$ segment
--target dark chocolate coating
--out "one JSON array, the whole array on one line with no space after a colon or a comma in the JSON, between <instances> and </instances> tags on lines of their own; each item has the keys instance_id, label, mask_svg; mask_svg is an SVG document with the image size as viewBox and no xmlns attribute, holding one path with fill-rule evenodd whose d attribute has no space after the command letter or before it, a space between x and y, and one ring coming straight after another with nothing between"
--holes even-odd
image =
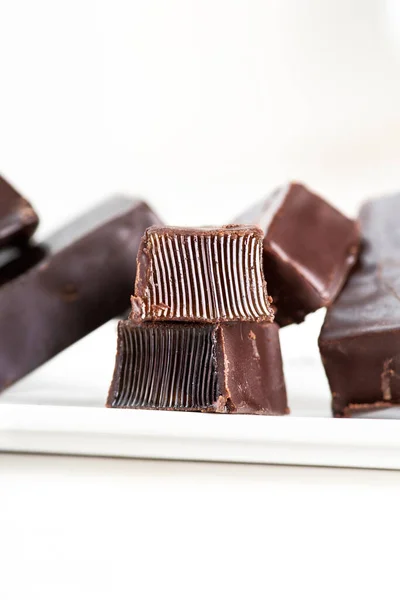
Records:
<instances>
[{"instance_id":1,"label":"dark chocolate coating","mask_svg":"<svg viewBox=\"0 0 400 600\"><path fill-rule=\"evenodd\" d=\"M245 321L273 321L273 312L270 306L262 268L262 232L258 227L229 225L219 228L202 228L152 227L146 233L139 251L135 295L132 299L132 319L139 320L202 322Z\"/></svg>"},{"instance_id":2,"label":"dark chocolate coating","mask_svg":"<svg viewBox=\"0 0 400 600\"><path fill-rule=\"evenodd\" d=\"M400 262L398 255L400 248L400 194L367 203L362 207L359 218L362 238L362 248L359 262L339 297L327 313L319 341L320 351L331 389L333 413L337 416L346 416L358 410L396 405L400 403Z\"/></svg>"},{"instance_id":3,"label":"dark chocolate coating","mask_svg":"<svg viewBox=\"0 0 400 600\"><path fill-rule=\"evenodd\" d=\"M237 222L254 223L264 231L264 271L269 293L273 299L276 310L275 317L278 324L282 326L303 321L306 315L322 307L329 306L340 291L351 269L356 262L359 246L359 231L356 223L346 217L320 197L299 183L292 183L275 191L271 196L236 219Z\"/></svg>"},{"instance_id":4,"label":"dark chocolate coating","mask_svg":"<svg viewBox=\"0 0 400 600\"><path fill-rule=\"evenodd\" d=\"M39 221L38 217L29 202L20 195L5 179L0 176L0 248L10 244L19 244L25 242L32 236L38 225Z\"/></svg>"},{"instance_id":5,"label":"dark chocolate coating","mask_svg":"<svg viewBox=\"0 0 400 600\"><path fill-rule=\"evenodd\" d=\"M137 323L130 320L119 322L116 365L107 403L108 407L251 414L276 415L288 414L288 410L280 347L278 326L270 323L242 322L213 324L158 322L147 322Z\"/></svg>"},{"instance_id":6,"label":"dark chocolate coating","mask_svg":"<svg viewBox=\"0 0 400 600\"><path fill-rule=\"evenodd\" d=\"M96 207L48 239L46 243L47 252L43 259L21 276L0 288L0 391L19 379L110 319L123 313L127 307L136 271L136 257L139 244L145 228L160 221L145 203L124 197L116 197Z\"/></svg>"}]
</instances>

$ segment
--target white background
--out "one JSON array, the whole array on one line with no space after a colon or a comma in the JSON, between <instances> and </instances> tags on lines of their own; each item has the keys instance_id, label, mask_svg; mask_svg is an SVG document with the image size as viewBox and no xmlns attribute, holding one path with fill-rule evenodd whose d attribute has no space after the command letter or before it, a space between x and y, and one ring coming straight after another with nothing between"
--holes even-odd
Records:
<instances>
[{"instance_id":1,"label":"white background","mask_svg":"<svg viewBox=\"0 0 400 600\"><path fill-rule=\"evenodd\" d=\"M400 39L399 34L400 10L398 0L98 0L70 0L66 2L47 0L2 0L0 26L1 87L0 102L0 168L34 203L42 215L42 233L63 223L65 219L113 192L126 191L147 197L170 224L225 222L289 177L301 179L352 214L363 197L400 188L399 160L400 148Z\"/></svg>"},{"instance_id":2,"label":"white background","mask_svg":"<svg viewBox=\"0 0 400 600\"><path fill-rule=\"evenodd\" d=\"M103 1L0 0L0 169L37 207L42 217L41 236L114 191L125 191L146 197L170 224L225 222L289 177L303 180L351 215L365 197L400 188L400 81L399 2L378 0L123 0ZM169 598L398 598L399 474L338 470L5 456L0 457L0 598L6 600Z\"/></svg>"}]
</instances>

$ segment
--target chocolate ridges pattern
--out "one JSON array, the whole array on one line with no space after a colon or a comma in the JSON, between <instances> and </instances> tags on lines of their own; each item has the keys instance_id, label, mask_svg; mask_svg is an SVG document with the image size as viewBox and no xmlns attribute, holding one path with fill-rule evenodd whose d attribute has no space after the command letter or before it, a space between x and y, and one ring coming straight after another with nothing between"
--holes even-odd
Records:
<instances>
[{"instance_id":1,"label":"chocolate ridges pattern","mask_svg":"<svg viewBox=\"0 0 400 600\"><path fill-rule=\"evenodd\" d=\"M212 405L218 399L215 328L211 326L191 325L172 326L167 324L159 324L155 326L150 324L138 326L121 322L119 326L119 344L123 358L118 386L110 405L115 408L151 408L185 410L202 410Z\"/></svg>"},{"instance_id":2,"label":"chocolate ridges pattern","mask_svg":"<svg viewBox=\"0 0 400 600\"><path fill-rule=\"evenodd\" d=\"M204 321L227 320L272 320L273 316L268 300L262 265L262 232L256 228L231 227L217 230L183 230L150 228L147 234L148 265L147 284L144 291L145 307L144 317L169 320L200 320Z\"/></svg>"}]
</instances>

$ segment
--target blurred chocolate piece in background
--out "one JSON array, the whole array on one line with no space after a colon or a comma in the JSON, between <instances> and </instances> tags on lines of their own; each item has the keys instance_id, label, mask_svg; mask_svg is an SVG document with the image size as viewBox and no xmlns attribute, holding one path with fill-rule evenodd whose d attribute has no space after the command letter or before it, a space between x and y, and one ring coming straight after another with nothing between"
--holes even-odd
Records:
<instances>
[{"instance_id":1,"label":"blurred chocolate piece in background","mask_svg":"<svg viewBox=\"0 0 400 600\"><path fill-rule=\"evenodd\" d=\"M400 405L400 194L367 203L361 208L360 217L362 248L359 263L339 297L328 311L319 341L322 358L332 393L332 408L335 416L348 416L361 411Z\"/></svg>"},{"instance_id":2,"label":"blurred chocolate piece in background","mask_svg":"<svg viewBox=\"0 0 400 600\"><path fill-rule=\"evenodd\" d=\"M5 265L4 280L9 279L0 289L0 391L42 364L107 321L122 314L128 307L136 272L136 260L139 244L146 228L161 221L145 203L128 197L118 196L99 205L62 229L45 241L43 249L33 256L31 268L22 268L23 274L13 279L17 265L11 261Z\"/></svg>"},{"instance_id":3,"label":"blurred chocolate piece in background","mask_svg":"<svg viewBox=\"0 0 400 600\"><path fill-rule=\"evenodd\" d=\"M259 226L264 231L264 271L269 293L272 297L276 311L275 316L277 323L282 326L303 321L306 315L322 307L329 306L340 291L357 259L359 247L359 232L356 222L349 219L320 197L299 183L292 183L278 189L268 198L236 218L236 223L251 223Z\"/></svg>"}]
</instances>

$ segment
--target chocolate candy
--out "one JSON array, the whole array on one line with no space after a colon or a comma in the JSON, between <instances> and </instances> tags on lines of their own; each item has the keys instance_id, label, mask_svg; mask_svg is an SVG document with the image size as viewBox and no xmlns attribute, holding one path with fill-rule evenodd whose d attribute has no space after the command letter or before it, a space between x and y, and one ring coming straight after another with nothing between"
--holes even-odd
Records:
<instances>
[{"instance_id":1,"label":"chocolate candy","mask_svg":"<svg viewBox=\"0 0 400 600\"><path fill-rule=\"evenodd\" d=\"M261 227L264 232L264 271L268 286L268 290L273 299L276 310L275 319L281 326L303 321L306 315L322 307L330 305L344 284L350 270L356 261L359 245L359 232L355 222L347 218L320 197L298 183L292 183L275 191L269 198L237 218L236 222L253 223Z\"/></svg>"},{"instance_id":2,"label":"chocolate candy","mask_svg":"<svg viewBox=\"0 0 400 600\"><path fill-rule=\"evenodd\" d=\"M360 410L390 406L400 404L400 262L398 257L400 250L400 194L364 204L360 214L360 222L363 241L359 263L339 297L329 310L319 340L320 350L332 393L333 412L337 416L347 416Z\"/></svg>"},{"instance_id":3,"label":"chocolate candy","mask_svg":"<svg viewBox=\"0 0 400 600\"><path fill-rule=\"evenodd\" d=\"M147 230L139 252L135 296L132 300L132 318L136 320L164 320L205 322L240 321L273 321L273 312L269 304L262 268L262 231L255 227L241 226L225 226L227 227L197 229L166 227L153 227Z\"/></svg>"},{"instance_id":4,"label":"chocolate candy","mask_svg":"<svg viewBox=\"0 0 400 600\"><path fill-rule=\"evenodd\" d=\"M0 176L0 248L10 244L19 244L28 240L37 228L39 220L37 215L28 201L23 198L13 187Z\"/></svg>"},{"instance_id":5,"label":"chocolate candy","mask_svg":"<svg viewBox=\"0 0 400 600\"><path fill-rule=\"evenodd\" d=\"M0 288L0 391L22 377L108 320L121 314L127 307L133 279L136 271L136 254L145 228L160 221L145 203L124 197L117 197L100 205L64 228L47 240L44 253L37 263L22 275Z\"/></svg>"},{"instance_id":6,"label":"chocolate candy","mask_svg":"<svg viewBox=\"0 0 400 600\"><path fill-rule=\"evenodd\" d=\"M118 335L118 346L115 370L107 405L116 408L162 409L167 410L276 415L285 415L288 411L279 340L279 329L275 324L242 322L213 324L185 323L135 323L130 320L119 322Z\"/></svg>"}]
</instances>

